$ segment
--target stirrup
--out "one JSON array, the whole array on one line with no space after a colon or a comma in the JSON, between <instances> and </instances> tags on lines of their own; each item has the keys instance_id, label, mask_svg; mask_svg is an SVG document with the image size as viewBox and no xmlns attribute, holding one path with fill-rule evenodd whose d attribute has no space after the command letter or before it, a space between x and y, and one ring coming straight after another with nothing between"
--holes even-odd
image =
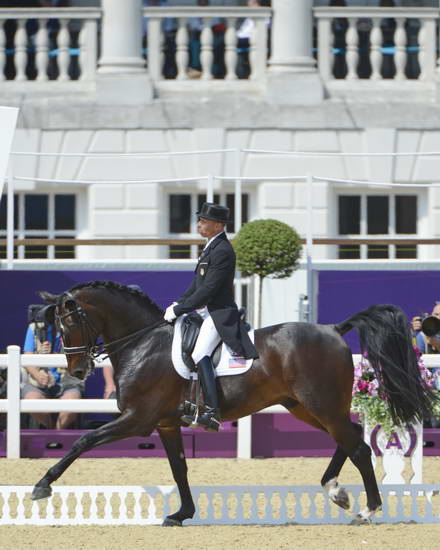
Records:
<instances>
[{"instance_id":1,"label":"stirrup","mask_svg":"<svg viewBox=\"0 0 440 550\"><path fill-rule=\"evenodd\" d=\"M185 399L184 406L184 413L181 417L181 421L185 424L189 426L196 420L197 406L196 404L190 401L186 400Z\"/></svg>"},{"instance_id":2,"label":"stirrup","mask_svg":"<svg viewBox=\"0 0 440 550\"><path fill-rule=\"evenodd\" d=\"M210 411L205 411L202 415L198 416L196 420L189 426L192 428L203 427L206 431L213 432L218 432L220 427L220 421L216 417L216 410L208 410Z\"/></svg>"}]
</instances>

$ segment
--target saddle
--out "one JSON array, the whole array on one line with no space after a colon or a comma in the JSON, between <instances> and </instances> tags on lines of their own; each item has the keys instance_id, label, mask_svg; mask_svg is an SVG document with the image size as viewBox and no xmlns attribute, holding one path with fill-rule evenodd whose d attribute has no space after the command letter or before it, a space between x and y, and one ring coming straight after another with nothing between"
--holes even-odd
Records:
<instances>
[{"instance_id":1,"label":"saddle","mask_svg":"<svg viewBox=\"0 0 440 550\"><path fill-rule=\"evenodd\" d=\"M203 320L201 316L198 313L194 312L185 316L182 323L182 360L192 373L196 371L196 366L192 358L192 354L198 337ZM210 356L215 368L218 364L220 359L222 342L221 341ZM245 308L239 308L239 316L242 321L244 320L246 312ZM250 330L250 325L245 322L246 330Z\"/></svg>"}]
</instances>

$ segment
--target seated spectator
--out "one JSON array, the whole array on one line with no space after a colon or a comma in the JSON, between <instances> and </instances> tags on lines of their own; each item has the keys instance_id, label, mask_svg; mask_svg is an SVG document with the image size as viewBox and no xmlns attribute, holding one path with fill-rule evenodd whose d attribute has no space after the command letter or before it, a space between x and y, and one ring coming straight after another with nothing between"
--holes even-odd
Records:
<instances>
[{"instance_id":1,"label":"seated spectator","mask_svg":"<svg viewBox=\"0 0 440 550\"><path fill-rule=\"evenodd\" d=\"M422 332L422 320L419 316L412 319L412 328L415 333L415 339L416 345L422 353L429 354L436 354L440 352L440 333L433 336L428 336ZM440 391L440 368L431 368L430 370L434 377L434 385L436 389ZM433 417L424 421L424 427L431 427L435 428L440 427L440 418ZM432 311L431 315L440 319L440 302L436 302Z\"/></svg>"},{"instance_id":2,"label":"seated spectator","mask_svg":"<svg viewBox=\"0 0 440 550\"><path fill-rule=\"evenodd\" d=\"M249 61L249 55L252 35L255 29L255 22L253 18L247 16L241 23L237 31L237 46L238 52L237 75L238 79L247 79L251 73L251 69ZM250 8L269 7L271 3L264 0L247 0L247 6ZM269 29L270 21L269 19L265 22ZM268 46L270 41L268 40Z\"/></svg>"},{"instance_id":3,"label":"seated spectator","mask_svg":"<svg viewBox=\"0 0 440 550\"><path fill-rule=\"evenodd\" d=\"M164 39L163 46L164 55L163 76L167 79L172 79L176 77L177 73L177 66L175 61L176 47L176 42L177 22L176 18L167 17L162 20L162 31ZM143 0L143 7L168 7L168 0ZM143 44L148 52L148 17L143 17Z\"/></svg>"},{"instance_id":4,"label":"seated spectator","mask_svg":"<svg viewBox=\"0 0 440 550\"><path fill-rule=\"evenodd\" d=\"M439 335L432 336L428 336L423 333L421 329L422 327L422 319L419 317L413 317L412 323L413 331L415 331L415 341L417 346L422 353L440 353L440 340ZM440 319L440 301L434 305L431 315ZM427 316L428 314L424 315Z\"/></svg>"},{"instance_id":5,"label":"seated spectator","mask_svg":"<svg viewBox=\"0 0 440 550\"><path fill-rule=\"evenodd\" d=\"M201 44L200 40L202 31L204 26L203 18L199 17L192 17L188 19L189 43L189 54L190 56L188 74L189 78L201 78L202 70L200 59ZM197 6L201 7L205 7L209 6L209 0L197 0Z\"/></svg>"},{"instance_id":6,"label":"seated spectator","mask_svg":"<svg viewBox=\"0 0 440 550\"><path fill-rule=\"evenodd\" d=\"M23 369L24 373L21 392L22 399L47 399L51 398L70 399L81 399L84 389L84 382L69 374L66 369L60 369L53 367L44 367L30 366ZM54 305L48 305L36 310L35 306L31 309L30 322L27 330L23 352L27 354L39 354L62 353L62 343L60 335L56 330L54 323ZM69 412L60 412L55 422L53 416L48 413L33 413L32 416L38 424L48 428L64 429L72 426L77 419L77 414Z\"/></svg>"}]
</instances>

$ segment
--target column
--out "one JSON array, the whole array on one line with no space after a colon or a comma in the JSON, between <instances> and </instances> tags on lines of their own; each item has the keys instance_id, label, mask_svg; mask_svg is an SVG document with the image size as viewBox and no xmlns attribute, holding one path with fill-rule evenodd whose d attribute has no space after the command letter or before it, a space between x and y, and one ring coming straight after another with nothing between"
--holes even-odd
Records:
<instances>
[{"instance_id":1,"label":"column","mask_svg":"<svg viewBox=\"0 0 440 550\"><path fill-rule=\"evenodd\" d=\"M136 105L150 103L153 98L153 86L142 56L142 0L101 0L103 14L101 38L101 55L98 65L96 94L98 103L107 104L115 104Z\"/></svg>"},{"instance_id":2,"label":"column","mask_svg":"<svg viewBox=\"0 0 440 550\"><path fill-rule=\"evenodd\" d=\"M273 15L271 40L272 54L269 63L270 71L311 72L316 72L315 61L312 57L312 42L313 16L312 12L313 0L273 0Z\"/></svg>"},{"instance_id":3,"label":"column","mask_svg":"<svg viewBox=\"0 0 440 550\"><path fill-rule=\"evenodd\" d=\"M313 0L272 0L273 14L271 37L271 57L269 61L268 82L268 97L275 102L282 103L309 104L323 101L323 84L316 67L316 63L312 56L313 8Z\"/></svg>"},{"instance_id":4,"label":"column","mask_svg":"<svg viewBox=\"0 0 440 550\"><path fill-rule=\"evenodd\" d=\"M142 0L102 0L102 8L103 12L101 42L101 56L99 62L98 73L113 73L144 72L145 62L141 55L142 43Z\"/></svg>"}]
</instances>

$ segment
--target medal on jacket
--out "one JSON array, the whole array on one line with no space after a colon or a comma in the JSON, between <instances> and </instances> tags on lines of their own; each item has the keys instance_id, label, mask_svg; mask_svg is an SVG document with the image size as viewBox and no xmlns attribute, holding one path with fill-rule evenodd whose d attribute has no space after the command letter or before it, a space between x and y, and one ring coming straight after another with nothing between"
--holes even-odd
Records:
<instances>
[{"instance_id":1,"label":"medal on jacket","mask_svg":"<svg viewBox=\"0 0 440 550\"><path fill-rule=\"evenodd\" d=\"M200 270L200 275L202 275L202 277L205 273L205 269L202 267Z\"/></svg>"}]
</instances>

